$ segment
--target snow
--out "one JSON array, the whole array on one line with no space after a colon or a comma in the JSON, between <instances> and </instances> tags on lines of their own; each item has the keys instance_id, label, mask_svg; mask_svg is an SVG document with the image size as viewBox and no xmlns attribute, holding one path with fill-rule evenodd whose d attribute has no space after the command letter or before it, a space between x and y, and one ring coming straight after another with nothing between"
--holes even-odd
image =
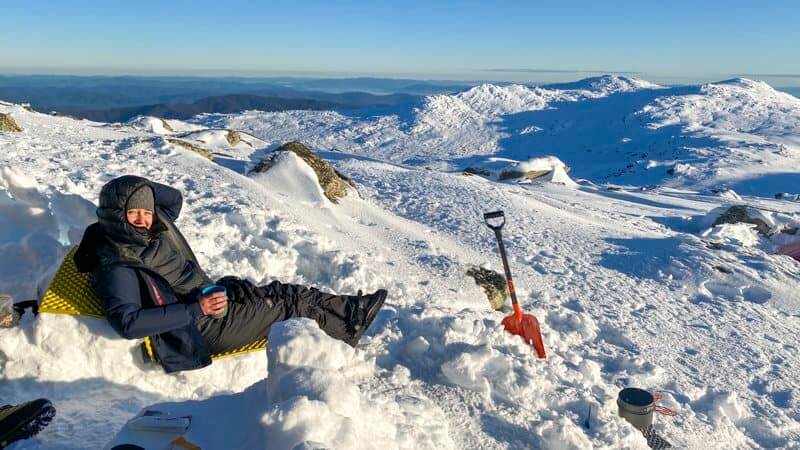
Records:
<instances>
[{"instance_id":1,"label":"snow","mask_svg":"<svg viewBox=\"0 0 800 450\"><path fill-rule=\"evenodd\" d=\"M581 89L589 91L598 96L605 96L616 93L632 92L645 89L660 89L664 87L648 81L621 75L602 75L602 76L586 78L577 82L562 85L562 87L567 86L571 89Z\"/></svg>"},{"instance_id":2,"label":"snow","mask_svg":"<svg viewBox=\"0 0 800 450\"><path fill-rule=\"evenodd\" d=\"M147 116L139 116L129 120L126 124L136 129L149 132L160 135L170 135L183 132L191 132L205 129L204 127L173 119L162 119L157 117Z\"/></svg>"},{"instance_id":3,"label":"snow","mask_svg":"<svg viewBox=\"0 0 800 450\"><path fill-rule=\"evenodd\" d=\"M521 163L516 166L517 169L522 172L552 170L559 168L564 169L566 165L554 155L542 158L534 158Z\"/></svg>"},{"instance_id":4,"label":"snow","mask_svg":"<svg viewBox=\"0 0 800 450\"><path fill-rule=\"evenodd\" d=\"M358 381L374 372L374 360L365 360L362 354L343 343L327 336L310 319L294 319L276 324L271 330L269 338L271 345L267 351L268 377L242 392L188 403L153 405L154 409L180 416L191 415L193 423L215 423L215 428L193 427L185 437L191 442L201 442L210 448L287 448L352 448L379 449L454 448L441 412L427 401L411 398L395 401L379 393L364 391L358 387ZM169 434L141 433L124 426L109 446L124 443L132 443L147 447L166 446L174 436ZM246 433L236 433L242 428L238 421L253 423ZM223 411L230 411L234 415L226 418ZM220 428L230 432L217 433Z\"/></svg>"},{"instance_id":5,"label":"snow","mask_svg":"<svg viewBox=\"0 0 800 450\"><path fill-rule=\"evenodd\" d=\"M742 223L735 224L723 224L715 226L702 234L702 236L710 240L718 242L729 242L746 247L753 247L759 243L758 234L755 229L757 225Z\"/></svg>"},{"instance_id":6,"label":"snow","mask_svg":"<svg viewBox=\"0 0 800 450\"><path fill-rule=\"evenodd\" d=\"M232 146L228 140L228 136L231 130L219 130L201 129L192 132L181 134L180 137L198 142L217 149L233 149L244 150L249 149L250 151L264 146L261 140L243 133L238 133L241 140Z\"/></svg>"},{"instance_id":7,"label":"snow","mask_svg":"<svg viewBox=\"0 0 800 450\"><path fill-rule=\"evenodd\" d=\"M285 196L295 202L304 202L313 207L317 207L330 205L330 201L326 198L324 192L319 183L317 175L311 167L307 164L294 152L282 151L275 154L272 167L266 173L254 173L250 176L267 189L271 189Z\"/></svg>"},{"instance_id":8,"label":"snow","mask_svg":"<svg viewBox=\"0 0 800 450\"><path fill-rule=\"evenodd\" d=\"M798 104L762 83L741 80L694 87L662 88L641 83L616 87L609 81L546 89L520 86L481 86L450 96L436 96L405 110L358 115L329 111L200 115L189 122L203 130L242 130L263 141L210 162L164 140L159 132L130 125L116 127L31 112L17 105L0 105L25 131L0 135L0 289L21 301L39 296L62 257L90 222L101 186L116 176L132 172L181 189L186 200L178 224L210 276L239 275L261 284L277 279L341 293L388 288L388 302L356 350L331 340L307 320L288 321L272 328L270 350L222 360L203 370L167 375L136 360L136 342L120 339L103 320L54 315L24 316L20 327L0 330L0 398L8 404L48 396L59 410L55 421L35 438L11 448L102 448L114 443L165 439L133 433L123 425L145 408L194 415L187 439L204 448L647 448L643 436L617 416L615 398L621 388L632 386L663 392L662 404L679 412L677 418L656 417L657 430L681 448L797 448L800 441L799 303L800 263L773 252L799 237L778 231L800 224L800 203L774 198L775 192L796 192ZM504 209L507 220L503 233L521 307L540 321L549 358L540 361L525 343L504 331L500 322L509 311L493 311L465 269L476 265L502 271L494 235L483 223L482 212ZM338 205L326 204L310 168L293 155L282 157L271 173L249 177L242 172L274 145L297 139L311 146L357 184L360 196L348 196ZM449 170L473 165L541 164L536 158L554 156L571 167L570 175L589 180L565 185L554 170L553 183L504 183ZM773 227L773 235L755 237L749 225L710 227L717 215L733 204L747 204ZM666 173L675 164L688 164L697 172Z\"/></svg>"}]
</instances>

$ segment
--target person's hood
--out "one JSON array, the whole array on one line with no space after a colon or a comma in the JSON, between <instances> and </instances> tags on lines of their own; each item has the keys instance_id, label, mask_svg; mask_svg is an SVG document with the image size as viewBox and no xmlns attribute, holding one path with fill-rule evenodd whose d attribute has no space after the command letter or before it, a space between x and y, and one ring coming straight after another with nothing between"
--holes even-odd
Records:
<instances>
[{"instance_id":1,"label":"person's hood","mask_svg":"<svg viewBox=\"0 0 800 450\"><path fill-rule=\"evenodd\" d=\"M85 232L75 255L74 260L80 272L90 272L99 267L109 267L114 264L121 263L132 266L142 266L141 254L147 247L152 237L166 230L165 226L159 218L158 207L154 213L153 224L149 231L134 227L127 220L127 201L134 192L142 187L153 188L149 180L137 176L127 175L111 180L101 189L97 211L98 222L89 226Z\"/></svg>"},{"instance_id":2,"label":"person's hood","mask_svg":"<svg viewBox=\"0 0 800 450\"><path fill-rule=\"evenodd\" d=\"M132 226L127 219L127 203L131 195L139 189L144 188L154 190L148 179L131 175L126 175L110 181L100 190L99 205L96 212L100 226L109 238L119 244L130 245L147 246L151 236L162 230L163 226L158 218L158 214L155 210L153 224L149 231Z\"/></svg>"}]
</instances>

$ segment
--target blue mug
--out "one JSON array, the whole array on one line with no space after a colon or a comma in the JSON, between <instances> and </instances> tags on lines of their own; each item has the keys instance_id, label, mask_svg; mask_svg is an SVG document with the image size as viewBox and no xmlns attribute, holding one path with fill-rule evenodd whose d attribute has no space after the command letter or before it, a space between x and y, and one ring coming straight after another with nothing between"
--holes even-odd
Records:
<instances>
[{"instance_id":1,"label":"blue mug","mask_svg":"<svg viewBox=\"0 0 800 450\"><path fill-rule=\"evenodd\" d=\"M205 295L217 292L224 292L227 296L227 291L224 286L216 285L211 285L202 289L201 296L205 296ZM211 318L215 319L219 319L223 318L227 315L228 309L227 302L222 312L215 315L210 315Z\"/></svg>"}]
</instances>

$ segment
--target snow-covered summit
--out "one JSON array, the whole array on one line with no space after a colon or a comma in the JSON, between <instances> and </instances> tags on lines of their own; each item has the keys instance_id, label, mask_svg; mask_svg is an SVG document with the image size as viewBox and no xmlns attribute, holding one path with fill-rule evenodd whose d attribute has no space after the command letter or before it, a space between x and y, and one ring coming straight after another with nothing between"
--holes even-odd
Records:
<instances>
[{"instance_id":1,"label":"snow-covered summit","mask_svg":"<svg viewBox=\"0 0 800 450\"><path fill-rule=\"evenodd\" d=\"M532 88L517 84L502 86L490 84L483 84L454 95L437 96L430 98L430 104L432 109L435 102L443 97L464 102L469 108L485 116L496 116L523 111L543 109L550 102L556 100L574 99L574 96L559 92L536 87Z\"/></svg>"},{"instance_id":2,"label":"snow-covered summit","mask_svg":"<svg viewBox=\"0 0 800 450\"><path fill-rule=\"evenodd\" d=\"M633 92L641 90L654 89L662 89L664 87L645 80L616 74L608 74L582 79L574 82L550 84L547 88L566 90L586 91L589 96L593 97L610 95L616 93Z\"/></svg>"},{"instance_id":3,"label":"snow-covered summit","mask_svg":"<svg viewBox=\"0 0 800 450\"><path fill-rule=\"evenodd\" d=\"M194 131L202 129L203 127L178 120L170 119L165 119L149 116L138 116L129 120L126 124L136 129L162 135L167 135L176 133Z\"/></svg>"},{"instance_id":4,"label":"snow-covered summit","mask_svg":"<svg viewBox=\"0 0 800 450\"><path fill-rule=\"evenodd\" d=\"M637 91L643 89L659 89L664 87L645 80L619 75L603 75L603 76L588 78L578 82L578 85L582 85L589 90L607 95L612 93Z\"/></svg>"}]
</instances>

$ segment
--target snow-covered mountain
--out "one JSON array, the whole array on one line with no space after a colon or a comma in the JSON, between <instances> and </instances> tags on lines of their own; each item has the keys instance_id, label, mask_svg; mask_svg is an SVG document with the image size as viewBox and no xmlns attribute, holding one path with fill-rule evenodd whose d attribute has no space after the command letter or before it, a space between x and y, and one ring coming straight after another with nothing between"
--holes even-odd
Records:
<instances>
[{"instance_id":1,"label":"snow-covered mountain","mask_svg":"<svg viewBox=\"0 0 800 450\"><path fill-rule=\"evenodd\" d=\"M752 194L771 196L779 192L796 190L797 179L790 174L798 161L797 122L800 111L800 100L760 82L743 79L698 86L664 88L645 81L619 76L605 76L545 89L536 87L480 85L458 94L427 97L421 104L380 114L295 111L279 113L246 112L241 114L199 116L194 123L212 127L245 130L275 145L295 138L320 149L341 151L412 166L427 166L454 171L468 167L491 166L496 158L519 160L555 154L574 169L573 176L603 183L639 185L660 185L708 192L733 188Z\"/></svg>"},{"instance_id":2,"label":"snow-covered mountain","mask_svg":"<svg viewBox=\"0 0 800 450\"><path fill-rule=\"evenodd\" d=\"M662 403L680 413L674 418L657 417L658 431L684 448L796 448L800 438L800 355L800 299L800 262L773 253L779 246L799 239L800 203L772 198L775 192L797 192L800 101L757 81L737 80L692 87L662 87L629 78L608 76L553 88L481 85L453 95L432 97L402 110L362 113L301 111L199 116L188 122L141 118L126 124L110 125L42 114L1 102L0 113L9 113L24 131L0 133L0 290L22 300L39 296L64 254L94 219L94 206L102 184L122 174L137 174L180 188L186 200L178 224L211 277L234 274L262 284L273 279L310 284L342 294L387 287L391 297L357 350L333 342L308 321L289 321L273 328L269 351L219 361L199 371L168 375L135 362L133 341L121 340L104 321L52 315L25 316L17 329L0 329L0 399L8 403L48 396L59 410L56 420L37 437L15 448L99 448L125 442L164 447L163 437L136 435L122 426L146 406L194 416L187 438L204 448L373 448L388 449L647 448L643 436L617 416L615 397L622 387L635 386L663 393ZM482 289L464 274L475 265L502 271L493 233L482 223L482 212L502 208L509 220L504 232L520 302L541 321L548 358L542 361L519 339L504 332L500 322L507 312L493 311ZM298 158L283 158L270 175L248 177L244 171L276 145L302 140L355 182L358 192L332 205L314 184L313 172ZM521 170L540 170L546 162L560 170L550 181L497 181L493 177L467 176L456 169L514 165ZM759 235L751 224L711 224L732 203L758 208L770 236ZM185 139L218 154L212 161L169 139ZM232 145L227 132L242 134Z\"/></svg>"}]
</instances>

